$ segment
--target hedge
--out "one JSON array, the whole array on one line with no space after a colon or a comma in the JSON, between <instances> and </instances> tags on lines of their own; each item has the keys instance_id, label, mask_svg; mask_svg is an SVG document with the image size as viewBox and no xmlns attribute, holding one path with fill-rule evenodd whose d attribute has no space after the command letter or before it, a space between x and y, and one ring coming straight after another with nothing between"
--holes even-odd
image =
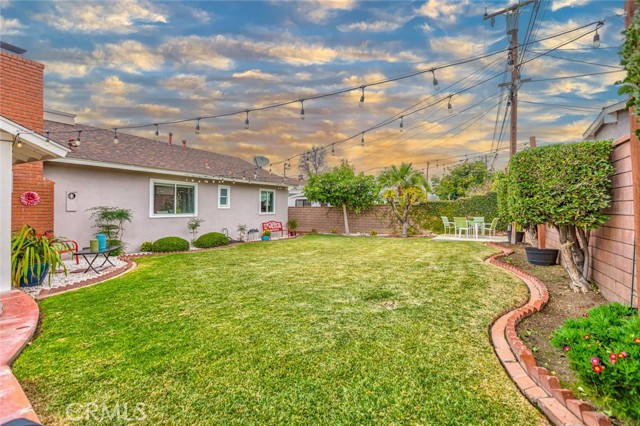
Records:
<instances>
[{"instance_id":1,"label":"hedge","mask_svg":"<svg viewBox=\"0 0 640 426\"><path fill-rule=\"evenodd\" d=\"M483 216L488 224L493 218L498 217L498 210L497 195L494 191L484 195L480 195L472 196L451 201L446 200L430 201L414 207L411 213L411 220L413 227L440 233L444 232L441 216L446 216L451 220L454 216L458 217L475 216ZM498 223L498 229L502 230L506 229L507 223Z\"/></svg>"},{"instance_id":2,"label":"hedge","mask_svg":"<svg viewBox=\"0 0 640 426\"><path fill-rule=\"evenodd\" d=\"M214 232L210 232L202 235L194 241L194 246L198 248L210 248L229 244L229 238L221 233Z\"/></svg>"},{"instance_id":3,"label":"hedge","mask_svg":"<svg viewBox=\"0 0 640 426\"><path fill-rule=\"evenodd\" d=\"M187 251L190 247L189 242L185 239L178 237L172 236L174 237L168 237L162 238L154 242L152 246L152 252L166 252Z\"/></svg>"}]
</instances>

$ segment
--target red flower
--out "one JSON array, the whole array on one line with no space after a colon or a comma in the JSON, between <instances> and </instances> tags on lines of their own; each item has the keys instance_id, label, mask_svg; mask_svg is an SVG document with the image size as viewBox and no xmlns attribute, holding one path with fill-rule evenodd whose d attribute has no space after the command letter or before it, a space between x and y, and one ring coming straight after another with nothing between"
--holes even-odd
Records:
<instances>
[{"instance_id":1,"label":"red flower","mask_svg":"<svg viewBox=\"0 0 640 426\"><path fill-rule=\"evenodd\" d=\"M628 357L628 353L624 351L621 352L617 354L618 358L624 358Z\"/></svg>"},{"instance_id":2,"label":"red flower","mask_svg":"<svg viewBox=\"0 0 640 426\"><path fill-rule=\"evenodd\" d=\"M568 352L570 350L570 346L569 345L565 345L567 346L564 346L563 350L565 351L563 352Z\"/></svg>"},{"instance_id":3,"label":"red flower","mask_svg":"<svg viewBox=\"0 0 640 426\"><path fill-rule=\"evenodd\" d=\"M587 317L589 317L589 314L588 313L584 313L582 316L586 318Z\"/></svg>"},{"instance_id":4,"label":"red flower","mask_svg":"<svg viewBox=\"0 0 640 426\"><path fill-rule=\"evenodd\" d=\"M599 374L606 368L602 365L593 365L592 368L592 370L598 374Z\"/></svg>"},{"instance_id":5,"label":"red flower","mask_svg":"<svg viewBox=\"0 0 640 426\"><path fill-rule=\"evenodd\" d=\"M36 192L30 191L26 191L20 196L20 200L23 205L28 206L33 206L37 205L40 201L40 197Z\"/></svg>"},{"instance_id":6,"label":"red flower","mask_svg":"<svg viewBox=\"0 0 640 426\"><path fill-rule=\"evenodd\" d=\"M612 364L615 364L617 360L617 354L613 353L612 352L609 356L611 365Z\"/></svg>"},{"instance_id":7,"label":"red flower","mask_svg":"<svg viewBox=\"0 0 640 426\"><path fill-rule=\"evenodd\" d=\"M634 343L639 344L640 344L640 337L636 337L633 339Z\"/></svg>"},{"instance_id":8,"label":"red flower","mask_svg":"<svg viewBox=\"0 0 640 426\"><path fill-rule=\"evenodd\" d=\"M598 357L592 357L590 361L593 366L595 366L600 365L600 361Z\"/></svg>"},{"instance_id":9,"label":"red flower","mask_svg":"<svg viewBox=\"0 0 640 426\"><path fill-rule=\"evenodd\" d=\"M584 336L584 338L585 340L590 338L590 337L588 334Z\"/></svg>"}]
</instances>

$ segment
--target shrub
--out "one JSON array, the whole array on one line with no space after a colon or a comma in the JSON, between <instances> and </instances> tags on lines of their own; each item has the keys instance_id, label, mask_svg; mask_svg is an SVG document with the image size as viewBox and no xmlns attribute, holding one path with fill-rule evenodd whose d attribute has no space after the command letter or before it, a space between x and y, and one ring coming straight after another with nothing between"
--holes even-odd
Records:
<instances>
[{"instance_id":1,"label":"shrub","mask_svg":"<svg viewBox=\"0 0 640 426\"><path fill-rule=\"evenodd\" d=\"M564 325L555 331L551 341L553 345L564 350L571 366L584 386L590 389L602 398L602 402L620 416L640 420L640 318L634 309L625 307L617 303L614 303L593 308L581 318L567 320Z\"/></svg>"},{"instance_id":2,"label":"shrub","mask_svg":"<svg viewBox=\"0 0 640 426\"><path fill-rule=\"evenodd\" d=\"M472 216L484 216L487 222L498 216L498 206L497 195L494 191L484 195L476 195L465 198L459 198L453 201L443 200L427 201L415 207L411 212L411 221L416 227L438 233L444 232L441 216L446 216L450 218L457 216L463 217ZM503 231L506 226L506 222L499 224L498 229Z\"/></svg>"},{"instance_id":3,"label":"shrub","mask_svg":"<svg viewBox=\"0 0 640 426\"><path fill-rule=\"evenodd\" d=\"M154 242L152 246L152 252L167 252L184 251L189 250L190 246L188 241L180 237L171 236L173 237L168 237L162 238Z\"/></svg>"},{"instance_id":4,"label":"shrub","mask_svg":"<svg viewBox=\"0 0 640 426\"><path fill-rule=\"evenodd\" d=\"M379 233L375 230L371 230L370 233L371 236L375 236Z\"/></svg>"},{"instance_id":5,"label":"shrub","mask_svg":"<svg viewBox=\"0 0 640 426\"><path fill-rule=\"evenodd\" d=\"M271 230L268 229L263 231L263 236L271 236L272 233Z\"/></svg>"},{"instance_id":6,"label":"shrub","mask_svg":"<svg viewBox=\"0 0 640 426\"><path fill-rule=\"evenodd\" d=\"M211 232L202 235L194 241L194 246L200 248L210 248L229 244L229 238L223 234L215 232Z\"/></svg>"},{"instance_id":7,"label":"shrub","mask_svg":"<svg viewBox=\"0 0 640 426\"><path fill-rule=\"evenodd\" d=\"M124 253L125 243L124 244L121 240L115 239L108 239L107 241L107 245L108 247L113 246L119 246L121 247L117 250L112 251L111 254L113 256L119 256L123 254Z\"/></svg>"},{"instance_id":8,"label":"shrub","mask_svg":"<svg viewBox=\"0 0 640 426\"><path fill-rule=\"evenodd\" d=\"M153 242L149 241L146 241L142 243L140 247L140 251L145 252L151 252L153 248Z\"/></svg>"}]
</instances>

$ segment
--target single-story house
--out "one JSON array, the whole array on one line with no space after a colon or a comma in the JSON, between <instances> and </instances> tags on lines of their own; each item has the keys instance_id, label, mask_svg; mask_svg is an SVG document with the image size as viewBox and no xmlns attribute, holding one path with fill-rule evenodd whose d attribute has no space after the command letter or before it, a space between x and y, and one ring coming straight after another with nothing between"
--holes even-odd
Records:
<instances>
[{"instance_id":1,"label":"single-story house","mask_svg":"<svg viewBox=\"0 0 640 426\"><path fill-rule=\"evenodd\" d=\"M89 209L99 206L124 208L133 210L133 222L126 225L123 238L129 252L138 250L142 242L153 241L165 236L178 236L188 239L192 238L186 225L190 218L197 217L204 219L198 234L209 232L227 232L230 237L236 238L238 225L260 229L263 222L274 220L286 224L288 217L287 199L288 189L287 181L240 158L188 147L186 142L174 143L169 134L159 140L130 135L120 131L109 130L76 123L73 115L44 108L44 131L53 140L68 146L70 150L65 157L44 161L44 177L55 182L54 217L56 234L75 240L81 246L87 246L96 233Z\"/></svg>"},{"instance_id":2,"label":"single-story house","mask_svg":"<svg viewBox=\"0 0 640 426\"><path fill-rule=\"evenodd\" d=\"M592 140L615 139L629 134L630 125L629 116L629 110L625 101L621 101L603 108L595 119L583 134L584 140Z\"/></svg>"}]
</instances>

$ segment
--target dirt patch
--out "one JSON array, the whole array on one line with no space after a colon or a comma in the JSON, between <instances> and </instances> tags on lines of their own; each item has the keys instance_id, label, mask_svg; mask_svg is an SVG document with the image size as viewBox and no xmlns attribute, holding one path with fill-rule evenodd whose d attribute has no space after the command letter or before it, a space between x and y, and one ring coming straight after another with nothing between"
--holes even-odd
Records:
<instances>
[{"instance_id":1,"label":"dirt patch","mask_svg":"<svg viewBox=\"0 0 640 426\"><path fill-rule=\"evenodd\" d=\"M586 294L573 292L569 287L569 278L563 267L559 265L551 266L537 266L529 264L524 249L524 245L513 245L504 243L500 245L513 249L515 253L500 260L518 267L536 276L546 284L549 294L549 302L540 312L536 313L520 322L516 329L521 339L532 351L538 365L547 368L551 374L556 375L564 387L574 390L575 397L584 398L583 394L578 390L577 378L571 369L561 349L553 347L549 342L553 331L559 327L569 318L581 317L587 310L609 302L594 288Z\"/></svg>"}]
</instances>

